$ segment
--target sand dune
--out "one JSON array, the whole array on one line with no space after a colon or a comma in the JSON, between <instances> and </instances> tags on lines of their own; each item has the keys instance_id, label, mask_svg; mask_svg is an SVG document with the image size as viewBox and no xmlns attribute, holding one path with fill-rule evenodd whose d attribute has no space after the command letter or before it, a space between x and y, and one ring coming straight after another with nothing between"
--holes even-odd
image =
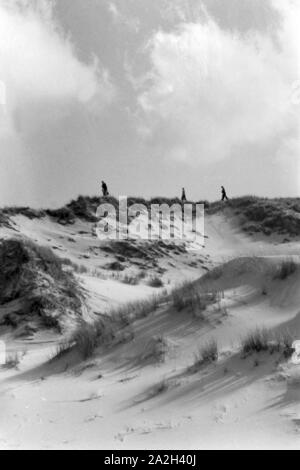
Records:
<instances>
[{"instance_id":1,"label":"sand dune","mask_svg":"<svg viewBox=\"0 0 300 470\"><path fill-rule=\"evenodd\" d=\"M74 278L73 294L80 297L77 316L71 315L64 307L60 315L60 328L47 328L40 323L41 315L30 316L31 331L25 328L29 321L22 309L25 299L2 297L1 320L16 311L23 317L22 325L13 325L3 321L1 339L6 341L10 363L0 369L0 447L4 449L56 448L61 449L80 448L119 449L142 448L190 449L233 448L299 448L300 418L300 366L287 351L286 341L300 340L299 240L295 236L284 242L285 234L262 235L244 231L233 214L218 210L209 212L205 220L205 247L190 251L187 243L171 244L148 243L140 241L117 244L101 242L94 234L94 222L75 217L71 224L62 224L47 213L41 217L13 214L0 229L0 237L10 245L11 239L18 240L18 247L28 242L49 248L62 262L61 275ZM59 344L71 337L74 331L83 323L93 326L98 321L112 323L118 317L118 333L104 335L91 356L84 360L77 344L71 344L55 358ZM245 354L241 344L246 335L255 328L267 328L269 337L268 343L264 349ZM213 338L218 346L218 361L208 361L204 353ZM39 282L50 274L39 268ZM161 279L160 287L153 287L153 278ZM8 281L4 277L0 283L8 289ZM58 307L53 305L51 315L57 314ZM179 297L175 291L184 282ZM38 267L36 257L31 269Z\"/></svg>"}]
</instances>

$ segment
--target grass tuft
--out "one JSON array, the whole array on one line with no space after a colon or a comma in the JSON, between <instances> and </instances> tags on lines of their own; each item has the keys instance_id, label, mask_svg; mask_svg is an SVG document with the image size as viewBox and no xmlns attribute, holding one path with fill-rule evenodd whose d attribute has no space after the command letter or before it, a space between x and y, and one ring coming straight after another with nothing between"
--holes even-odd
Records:
<instances>
[{"instance_id":1,"label":"grass tuft","mask_svg":"<svg viewBox=\"0 0 300 470\"><path fill-rule=\"evenodd\" d=\"M18 368L19 365L26 354L26 352L14 352L12 353L7 353L5 363L3 366L3 368L7 369L11 369Z\"/></svg>"},{"instance_id":2,"label":"grass tuft","mask_svg":"<svg viewBox=\"0 0 300 470\"><path fill-rule=\"evenodd\" d=\"M217 303L220 299L220 294L216 292L203 292L192 282L186 282L180 286L173 289L170 295L171 297L171 303L174 308L179 312L185 309L190 309L193 313L198 315L206 310L208 306Z\"/></svg>"},{"instance_id":3,"label":"grass tuft","mask_svg":"<svg viewBox=\"0 0 300 470\"><path fill-rule=\"evenodd\" d=\"M265 328L256 328L255 330L251 331L242 339L241 344L241 348L244 358L255 353L268 352L272 354L276 352L281 352L285 358L291 357L294 351L292 350L293 338L288 331L284 332L274 333L272 331Z\"/></svg>"},{"instance_id":4,"label":"grass tuft","mask_svg":"<svg viewBox=\"0 0 300 470\"><path fill-rule=\"evenodd\" d=\"M155 276L150 278L147 284L151 287L154 288L162 288L164 286L163 282L159 277Z\"/></svg>"},{"instance_id":5,"label":"grass tuft","mask_svg":"<svg viewBox=\"0 0 300 470\"><path fill-rule=\"evenodd\" d=\"M292 260L287 260L282 262L279 270L275 276L274 279L277 280L285 280L292 275L297 271L297 264Z\"/></svg>"},{"instance_id":6,"label":"grass tuft","mask_svg":"<svg viewBox=\"0 0 300 470\"><path fill-rule=\"evenodd\" d=\"M85 322L81 322L75 331L68 340L64 340L58 347L52 361L60 358L74 349L78 351L83 360L86 360L93 356L96 349L101 346L111 344L115 341L119 342L123 342L132 340L134 336L131 326L136 319L141 319L154 312L155 312L165 298L166 293L162 293L161 296L154 296L149 299L128 303L112 309L102 316L98 320L91 324Z\"/></svg>"},{"instance_id":7,"label":"grass tuft","mask_svg":"<svg viewBox=\"0 0 300 470\"><path fill-rule=\"evenodd\" d=\"M191 369L193 372L197 372L202 366L209 363L213 363L218 361L219 355L218 346L217 341L213 338L211 338L211 339L201 346L195 356L195 360L193 365Z\"/></svg>"}]
</instances>

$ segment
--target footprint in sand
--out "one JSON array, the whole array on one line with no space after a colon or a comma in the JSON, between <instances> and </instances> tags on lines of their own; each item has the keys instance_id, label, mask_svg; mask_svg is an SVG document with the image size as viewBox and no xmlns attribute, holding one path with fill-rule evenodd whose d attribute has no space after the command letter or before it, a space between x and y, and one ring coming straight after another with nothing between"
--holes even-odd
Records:
<instances>
[{"instance_id":1,"label":"footprint in sand","mask_svg":"<svg viewBox=\"0 0 300 470\"><path fill-rule=\"evenodd\" d=\"M221 404L223 405L216 405L214 408L214 418L217 423L223 423L225 418L229 411L229 409L227 405Z\"/></svg>"}]
</instances>

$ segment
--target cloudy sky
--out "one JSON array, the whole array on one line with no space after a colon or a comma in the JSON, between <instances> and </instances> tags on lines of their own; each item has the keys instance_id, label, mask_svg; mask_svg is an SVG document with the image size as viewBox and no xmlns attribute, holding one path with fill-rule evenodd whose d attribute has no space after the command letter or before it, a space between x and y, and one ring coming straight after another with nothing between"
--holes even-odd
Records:
<instances>
[{"instance_id":1,"label":"cloudy sky","mask_svg":"<svg viewBox=\"0 0 300 470\"><path fill-rule=\"evenodd\" d=\"M300 1L294 0L0 0L0 204L18 204L40 207L58 206L80 194L98 194L102 178L107 180L112 194L149 196L164 195L179 195L184 185L190 198L218 199L221 184L227 186L229 195L257 194L267 196L300 196L299 153L300 69Z\"/></svg>"}]
</instances>

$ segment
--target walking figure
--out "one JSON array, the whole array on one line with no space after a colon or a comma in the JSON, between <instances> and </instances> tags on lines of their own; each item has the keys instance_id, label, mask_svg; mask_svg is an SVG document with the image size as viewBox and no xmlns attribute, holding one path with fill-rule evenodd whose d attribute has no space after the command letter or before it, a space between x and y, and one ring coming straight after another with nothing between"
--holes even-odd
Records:
<instances>
[{"instance_id":1,"label":"walking figure","mask_svg":"<svg viewBox=\"0 0 300 470\"><path fill-rule=\"evenodd\" d=\"M103 197L105 197L109 196L108 188L106 183L103 180L102 182L102 189Z\"/></svg>"},{"instance_id":2,"label":"walking figure","mask_svg":"<svg viewBox=\"0 0 300 470\"><path fill-rule=\"evenodd\" d=\"M222 194L222 201L229 201L229 198L228 197L225 189L223 185L221 188Z\"/></svg>"},{"instance_id":3,"label":"walking figure","mask_svg":"<svg viewBox=\"0 0 300 470\"><path fill-rule=\"evenodd\" d=\"M185 190L185 188L182 188L182 195L181 199L182 203L186 202L187 200Z\"/></svg>"}]
</instances>

